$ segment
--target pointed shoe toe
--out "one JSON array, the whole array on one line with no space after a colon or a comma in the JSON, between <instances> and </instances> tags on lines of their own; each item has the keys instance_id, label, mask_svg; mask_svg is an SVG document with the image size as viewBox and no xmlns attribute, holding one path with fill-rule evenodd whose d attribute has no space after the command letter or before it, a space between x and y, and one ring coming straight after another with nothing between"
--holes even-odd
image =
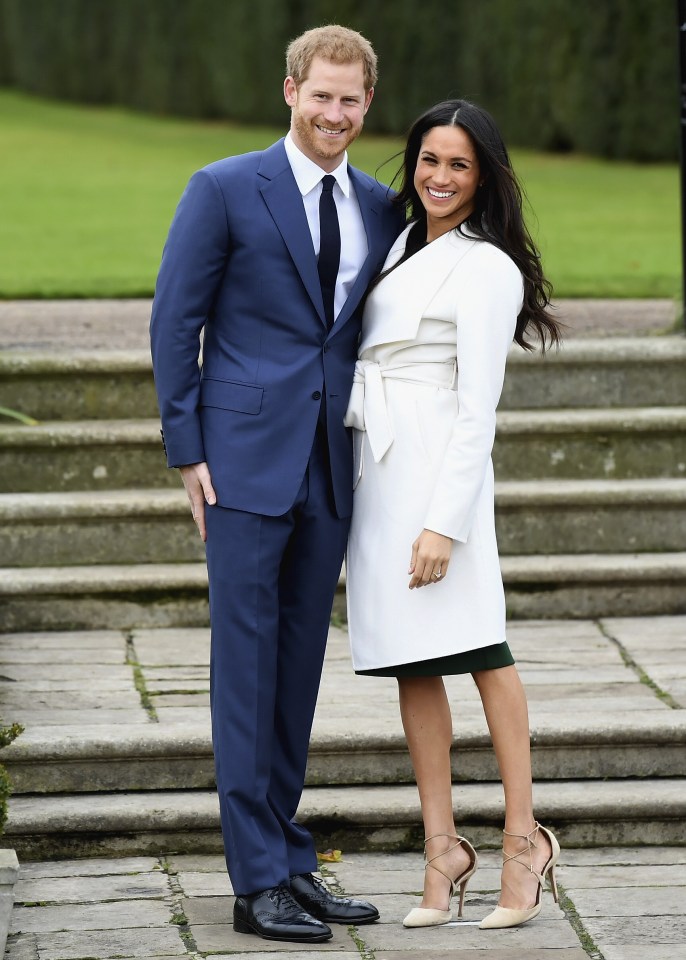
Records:
<instances>
[{"instance_id":1,"label":"pointed shoe toe","mask_svg":"<svg viewBox=\"0 0 686 960\"><path fill-rule=\"evenodd\" d=\"M417 907L412 909L403 920L403 926L409 928L414 928L434 926L449 923L452 919L452 915L451 911Z\"/></svg>"},{"instance_id":2,"label":"pointed shoe toe","mask_svg":"<svg viewBox=\"0 0 686 960\"><path fill-rule=\"evenodd\" d=\"M533 908L521 910L500 907L496 907L492 912L483 919L479 925L479 929L499 929L518 926L526 922L535 918L541 912L541 904L537 903Z\"/></svg>"}]
</instances>

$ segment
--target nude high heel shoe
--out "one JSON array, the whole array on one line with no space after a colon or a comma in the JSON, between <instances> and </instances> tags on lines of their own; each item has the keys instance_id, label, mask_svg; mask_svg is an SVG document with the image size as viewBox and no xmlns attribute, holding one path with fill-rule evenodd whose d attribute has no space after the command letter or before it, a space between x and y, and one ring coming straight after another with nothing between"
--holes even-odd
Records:
<instances>
[{"instance_id":1,"label":"nude high heel shoe","mask_svg":"<svg viewBox=\"0 0 686 960\"><path fill-rule=\"evenodd\" d=\"M527 849L511 856L503 853L503 864L513 859L537 877L539 883L534 906L528 909L512 909L498 906L479 925L480 929L492 929L518 926L536 917L541 912L541 895L546 876L549 872L551 887L555 902L559 901L554 869L560 854L559 843L552 832L537 822L535 828L527 835L518 835L503 831L505 835L512 836L527 840ZM539 832L543 833L550 843L552 854L539 875L533 866L532 848L535 848ZM528 856L528 863L518 859L524 855Z\"/></svg>"},{"instance_id":2,"label":"nude high heel shoe","mask_svg":"<svg viewBox=\"0 0 686 960\"><path fill-rule=\"evenodd\" d=\"M424 845L425 851L424 855L426 860L426 844L437 837L445 837L458 841L445 851L427 861L425 869L431 868L436 870L449 880L451 885L448 909L444 910L417 907L412 909L403 921L403 927L425 927L446 924L452 920L452 913L450 909L450 902L458 888L460 893L459 899L458 918L462 917L465 892L468 881L472 877L478 866L478 857L472 845L464 837L440 834L426 839ZM455 849L461 844L470 857L470 864L463 873L454 879L434 864L436 860Z\"/></svg>"}]
</instances>

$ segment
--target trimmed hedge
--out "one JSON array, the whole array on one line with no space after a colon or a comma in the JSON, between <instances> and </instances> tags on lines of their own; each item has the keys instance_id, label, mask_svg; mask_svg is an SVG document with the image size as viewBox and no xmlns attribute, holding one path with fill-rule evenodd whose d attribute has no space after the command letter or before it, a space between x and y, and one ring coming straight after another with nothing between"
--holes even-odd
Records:
<instances>
[{"instance_id":1,"label":"trimmed hedge","mask_svg":"<svg viewBox=\"0 0 686 960\"><path fill-rule=\"evenodd\" d=\"M553 150L578 150L603 156L641 160L674 160L678 152L678 35L674 4L627 0L469 0L420 0L275 0L0 0L0 82L42 95L86 102L115 103L164 114L228 118L241 122L283 124L288 117L282 96L285 46L294 35L317 23L339 22L360 30L373 41L380 58L381 81L366 125L377 132L402 133L418 113L437 100L465 94L493 111L509 144Z\"/></svg>"}]
</instances>

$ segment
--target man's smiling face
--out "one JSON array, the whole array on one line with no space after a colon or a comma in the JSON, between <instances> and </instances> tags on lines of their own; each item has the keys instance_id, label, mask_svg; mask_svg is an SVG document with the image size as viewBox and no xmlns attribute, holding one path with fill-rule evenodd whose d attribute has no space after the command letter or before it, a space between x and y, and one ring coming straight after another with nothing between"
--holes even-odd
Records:
<instances>
[{"instance_id":1,"label":"man's smiling face","mask_svg":"<svg viewBox=\"0 0 686 960\"><path fill-rule=\"evenodd\" d=\"M292 77L287 78L284 85L284 96L291 109L291 134L294 141L302 152L326 171L335 169L343 153L361 132L365 116L373 95L373 88L365 92L362 62L339 64L315 57L312 62L307 78L298 85Z\"/></svg>"}]
</instances>

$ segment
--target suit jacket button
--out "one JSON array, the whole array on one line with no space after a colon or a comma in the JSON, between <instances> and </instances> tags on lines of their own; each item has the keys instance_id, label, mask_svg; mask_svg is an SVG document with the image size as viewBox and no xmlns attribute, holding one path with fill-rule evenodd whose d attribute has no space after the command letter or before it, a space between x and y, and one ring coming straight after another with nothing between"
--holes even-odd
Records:
<instances>
[{"instance_id":1,"label":"suit jacket button","mask_svg":"<svg viewBox=\"0 0 686 960\"><path fill-rule=\"evenodd\" d=\"M321 398L321 392L317 391L315 391L312 395L312 399L316 400L320 400Z\"/></svg>"}]
</instances>

